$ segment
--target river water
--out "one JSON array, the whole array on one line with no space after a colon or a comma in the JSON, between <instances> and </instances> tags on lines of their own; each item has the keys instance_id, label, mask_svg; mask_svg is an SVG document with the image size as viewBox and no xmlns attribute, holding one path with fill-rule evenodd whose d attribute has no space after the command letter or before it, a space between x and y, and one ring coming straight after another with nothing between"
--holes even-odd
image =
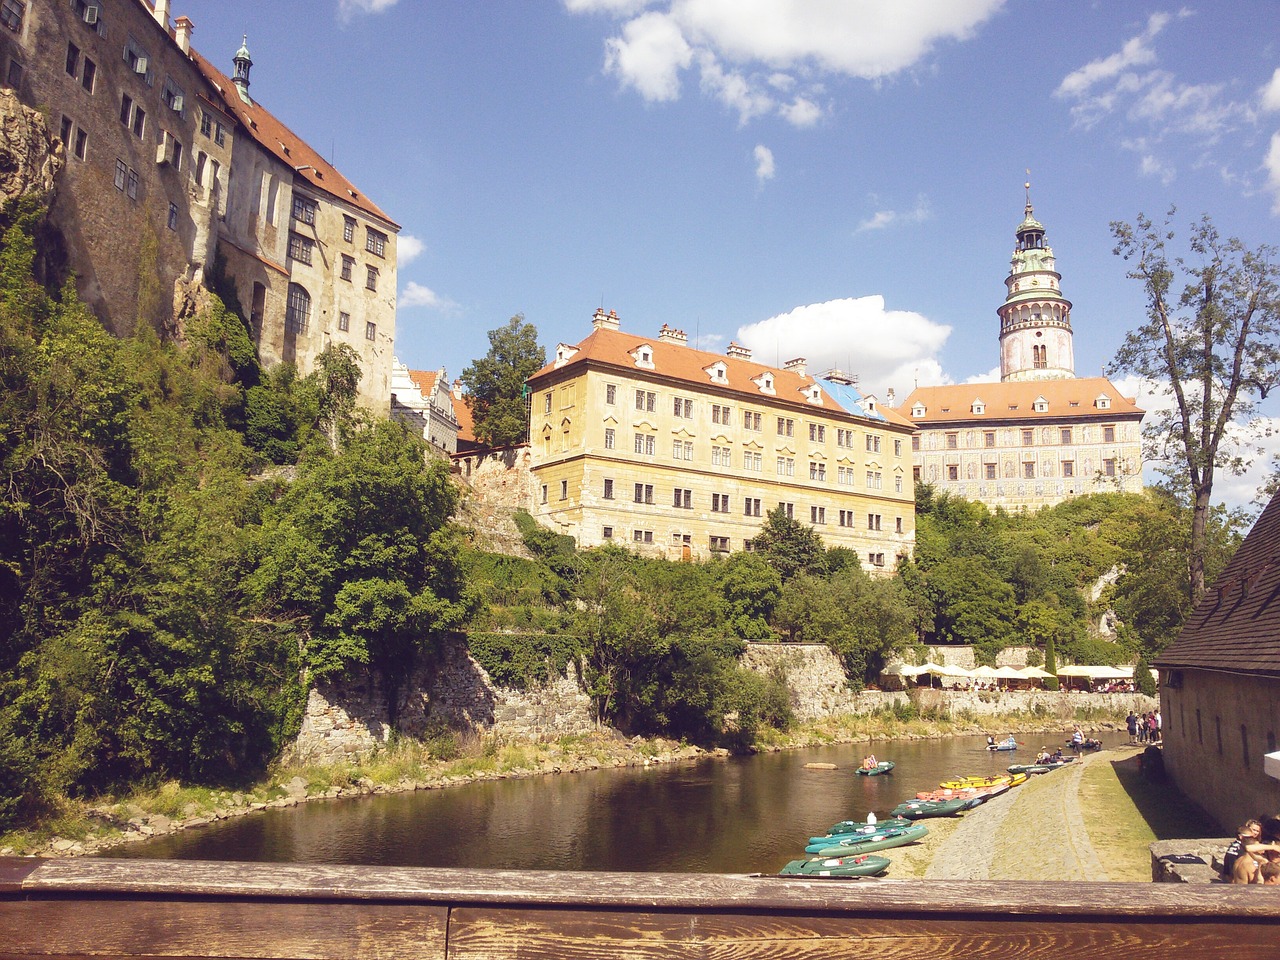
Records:
<instances>
[{"instance_id":1,"label":"river water","mask_svg":"<svg viewBox=\"0 0 1280 960\"><path fill-rule=\"evenodd\" d=\"M509 869L739 873L772 872L801 855L807 838L844 819L864 819L870 809L882 818L899 802L955 776L990 775L1012 763L1029 762L1039 745L1061 742L1061 734L1029 734L1018 752L989 753L982 737L850 744L733 758L474 783L436 790L318 802L267 811L111 850L106 855L124 857ZM891 775L867 777L854 774L860 759L869 750L898 764ZM814 762L838 764L836 770L805 768Z\"/></svg>"}]
</instances>

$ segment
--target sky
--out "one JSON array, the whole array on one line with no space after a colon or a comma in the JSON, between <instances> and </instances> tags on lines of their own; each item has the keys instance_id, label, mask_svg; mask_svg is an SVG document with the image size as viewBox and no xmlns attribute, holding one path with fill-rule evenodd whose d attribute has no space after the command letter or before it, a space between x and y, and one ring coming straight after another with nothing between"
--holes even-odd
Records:
<instances>
[{"instance_id":1,"label":"sky","mask_svg":"<svg viewBox=\"0 0 1280 960\"><path fill-rule=\"evenodd\" d=\"M805 356L811 372L836 367L857 375L864 392L905 396L914 386L998 378L998 308L1026 197L1025 182L1071 301L1077 375L1102 375L1127 331L1144 319L1144 293L1114 251L1110 223L1173 214L1183 232L1203 214L1251 247L1275 241L1280 220L1280 7L1275 0L1216 0L1188 6L1127 0L364 0L174 0L172 14L194 20L193 45L226 72L245 34L253 57L250 93L320 151L400 225L396 355L412 369L446 369L451 379L489 348L486 334L519 313L536 326L547 353L588 336L596 308L617 311L623 331L655 334L665 322L714 352L737 340L767 364ZM1258 471L1220 486L1229 504L1251 500ZM1160 400L1116 379L1146 405Z\"/></svg>"}]
</instances>

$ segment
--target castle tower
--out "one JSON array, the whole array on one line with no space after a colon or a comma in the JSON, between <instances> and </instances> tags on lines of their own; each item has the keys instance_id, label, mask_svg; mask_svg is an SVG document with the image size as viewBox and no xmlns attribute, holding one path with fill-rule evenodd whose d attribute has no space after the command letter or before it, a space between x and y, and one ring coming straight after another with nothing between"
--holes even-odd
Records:
<instances>
[{"instance_id":1,"label":"castle tower","mask_svg":"<svg viewBox=\"0 0 1280 960\"><path fill-rule=\"evenodd\" d=\"M1045 227L1033 217L1029 181L1026 185L1025 217L1016 230L1017 244L1012 256L1010 273L1006 279L1007 298L998 311L1000 322L1001 381L1022 381L1075 378L1071 322L1071 303L1062 296L1060 289L1061 275L1056 271L1053 250L1044 243Z\"/></svg>"},{"instance_id":2,"label":"castle tower","mask_svg":"<svg viewBox=\"0 0 1280 960\"><path fill-rule=\"evenodd\" d=\"M245 35L241 47L233 57L234 73L232 79L242 100L249 104L253 103L248 94L248 88L250 84L249 74L253 63L247 45L247 35Z\"/></svg>"}]
</instances>

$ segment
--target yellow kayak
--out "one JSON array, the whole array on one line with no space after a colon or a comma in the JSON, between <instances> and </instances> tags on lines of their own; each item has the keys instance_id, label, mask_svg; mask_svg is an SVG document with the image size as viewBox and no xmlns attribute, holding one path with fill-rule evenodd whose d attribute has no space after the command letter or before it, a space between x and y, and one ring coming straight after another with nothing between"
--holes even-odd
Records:
<instances>
[{"instance_id":1,"label":"yellow kayak","mask_svg":"<svg viewBox=\"0 0 1280 960\"><path fill-rule=\"evenodd\" d=\"M1024 773L1016 774L985 777L964 777L942 782L940 785L942 789L955 790L961 790L973 788L984 788L1004 785L1015 786L1024 782L1029 776Z\"/></svg>"}]
</instances>

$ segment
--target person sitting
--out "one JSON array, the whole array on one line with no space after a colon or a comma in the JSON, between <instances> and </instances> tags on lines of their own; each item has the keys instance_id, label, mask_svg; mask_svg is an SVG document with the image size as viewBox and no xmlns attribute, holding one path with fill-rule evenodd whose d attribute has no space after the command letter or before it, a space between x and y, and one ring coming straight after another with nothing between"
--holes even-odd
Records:
<instances>
[{"instance_id":1,"label":"person sitting","mask_svg":"<svg viewBox=\"0 0 1280 960\"><path fill-rule=\"evenodd\" d=\"M1036 765L1051 762L1051 756L1045 747L1042 747L1040 752L1037 753L1035 760Z\"/></svg>"},{"instance_id":2,"label":"person sitting","mask_svg":"<svg viewBox=\"0 0 1280 960\"><path fill-rule=\"evenodd\" d=\"M1066 759L1061 747L1057 747L1049 759L1054 762L1061 762Z\"/></svg>"},{"instance_id":3,"label":"person sitting","mask_svg":"<svg viewBox=\"0 0 1280 960\"><path fill-rule=\"evenodd\" d=\"M877 768L877 760L873 753L863 758L862 765L862 769L868 770Z\"/></svg>"},{"instance_id":4,"label":"person sitting","mask_svg":"<svg viewBox=\"0 0 1280 960\"><path fill-rule=\"evenodd\" d=\"M987 744L988 748L992 748L997 744L993 735L987 735Z\"/></svg>"},{"instance_id":5,"label":"person sitting","mask_svg":"<svg viewBox=\"0 0 1280 960\"><path fill-rule=\"evenodd\" d=\"M1257 819L1251 819L1238 826L1236 837L1228 846L1223 855L1222 862L1223 866L1222 870L1223 876L1229 879L1234 878L1234 867L1239 858L1245 855L1249 844L1256 844L1260 835L1261 825Z\"/></svg>"}]
</instances>

